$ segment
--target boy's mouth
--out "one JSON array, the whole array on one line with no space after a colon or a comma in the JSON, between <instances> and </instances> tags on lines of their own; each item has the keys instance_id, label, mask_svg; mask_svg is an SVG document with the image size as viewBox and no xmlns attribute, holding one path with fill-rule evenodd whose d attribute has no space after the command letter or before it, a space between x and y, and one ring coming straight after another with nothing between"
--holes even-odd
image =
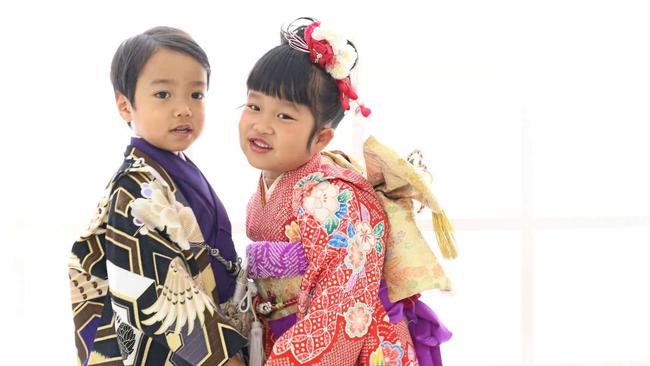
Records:
<instances>
[{"instance_id":1,"label":"boy's mouth","mask_svg":"<svg viewBox=\"0 0 650 366\"><path fill-rule=\"evenodd\" d=\"M193 130L191 126L192 125L185 124L176 127L170 130L171 133L184 134L188 134L192 132Z\"/></svg>"},{"instance_id":2,"label":"boy's mouth","mask_svg":"<svg viewBox=\"0 0 650 366\"><path fill-rule=\"evenodd\" d=\"M249 142L252 149L257 152L265 152L273 149L272 148L265 140L264 140L260 138L249 138Z\"/></svg>"}]
</instances>

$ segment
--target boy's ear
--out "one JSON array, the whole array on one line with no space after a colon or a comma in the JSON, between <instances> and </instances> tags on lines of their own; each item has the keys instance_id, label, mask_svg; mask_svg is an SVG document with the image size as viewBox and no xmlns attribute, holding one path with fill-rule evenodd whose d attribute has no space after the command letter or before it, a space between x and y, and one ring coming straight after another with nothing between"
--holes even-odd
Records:
<instances>
[{"instance_id":1,"label":"boy's ear","mask_svg":"<svg viewBox=\"0 0 650 366\"><path fill-rule=\"evenodd\" d=\"M324 128L316 134L313 145L314 152L320 152L324 150L332 140L334 136L334 129L327 127Z\"/></svg>"},{"instance_id":2,"label":"boy's ear","mask_svg":"<svg viewBox=\"0 0 650 366\"><path fill-rule=\"evenodd\" d=\"M133 112L133 108L130 102L127 97L120 93L116 93L116 104L119 113L124 120L129 123L133 120L132 116Z\"/></svg>"}]
</instances>

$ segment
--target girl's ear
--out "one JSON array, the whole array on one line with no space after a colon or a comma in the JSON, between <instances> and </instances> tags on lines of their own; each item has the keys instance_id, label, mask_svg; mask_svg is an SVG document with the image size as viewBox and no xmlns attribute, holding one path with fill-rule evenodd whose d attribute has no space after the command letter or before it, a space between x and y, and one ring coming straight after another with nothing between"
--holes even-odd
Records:
<instances>
[{"instance_id":1,"label":"girl's ear","mask_svg":"<svg viewBox=\"0 0 650 366\"><path fill-rule=\"evenodd\" d=\"M334 128L326 127L319 131L316 135L313 142L312 147L312 153L319 153L324 150L334 137Z\"/></svg>"},{"instance_id":2,"label":"girl's ear","mask_svg":"<svg viewBox=\"0 0 650 366\"><path fill-rule=\"evenodd\" d=\"M130 102L127 97L120 93L116 93L116 104L119 113L123 120L130 124L133 119L133 108Z\"/></svg>"}]
</instances>

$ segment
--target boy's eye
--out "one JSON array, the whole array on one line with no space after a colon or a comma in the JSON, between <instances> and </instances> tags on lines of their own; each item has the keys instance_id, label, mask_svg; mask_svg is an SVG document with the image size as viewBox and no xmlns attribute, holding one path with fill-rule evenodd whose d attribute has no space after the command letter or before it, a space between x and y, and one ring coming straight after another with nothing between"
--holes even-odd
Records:
<instances>
[{"instance_id":1,"label":"boy's eye","mask_svg":"<svg viewBox=\"0 0 650 366\"><path fill-rule=\"evenodd\" d=\"M260 111L260 109L257 105L253 104L247 104L246 107L251 110L256 111Z\"/></svg>"},{"instance_id":2,"label":"boy's eye","mask_svg":"<svg viewBox=\"0 0 650 366\"><path fill-rule=\"evenodd\" d=\"M200 100L204 98L204 93L200 92L196 92L192 93L192 98L195 99Z\"/></svg>"},{"instance_id":3,"label":"boy's eye","mask_svg":"<svg viewBox=\"0 0 650 366\"><path fill-rule=\"evenodd\" d=\"M160 99L166 99L170 97L172 95L169 92L165 91L159 91L154 94L154 96Z\"/></svg>"},{"instance_id":4,"label":"boy's eye","mask_svg":"<svg viewBox=\"0 0 650 366\"><path fill-rule=\"evenodd\" d=\"M279 119L284 120L294 120L294 118L287 114L283 113L279 113L277 116Z\"/></svg>"}]
</instances>

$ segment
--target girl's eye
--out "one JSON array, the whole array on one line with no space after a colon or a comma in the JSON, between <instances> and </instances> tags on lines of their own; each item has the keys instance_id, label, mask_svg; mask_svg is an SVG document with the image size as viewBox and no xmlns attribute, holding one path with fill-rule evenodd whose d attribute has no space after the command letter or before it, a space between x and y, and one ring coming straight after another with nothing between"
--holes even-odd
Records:
<instances>
[{"instance_id":1,"label":"girl's eye","mask_svg":"<svg viewBox=\"0 0 650 366\"><path fill-rule=\"evenodd\" d=\"M170 97L172 95L169 92L165 91L160 91L156 93L153 95L157 98L162 99L166 99Z\"/></svg>"},{"instance_id":2,"label":"girl's eye","mask_svg":"<svg viewBox=\"0 0 650 366\"><path fill-rule=\"evenodd\" d=\"M195 99L200 100L204 98L204 93L200 92L196 92L192 93L192 98Z\"/></svg>"},{"instance_id":3,"label":"girl's eye","mask_svg":"<svg viewBox=\"0 0 650 366\"><path fill-rule=\"evenodd\" d=\"M251 110L256 111L260 111L260 109L257 105L253 104L247 104L246 107Z\"/></svg>"},{"instance_id":4,"label":"girl's eye","mask_svg":"<svg viewBox=\"0 0 650 366\"><path fill-rule=\"evenodd\" d=\"M289 115L284 113L281 113L277 115L278 118L282 120L294 120L294 118Z\"/></svg>"}]
</instances>

